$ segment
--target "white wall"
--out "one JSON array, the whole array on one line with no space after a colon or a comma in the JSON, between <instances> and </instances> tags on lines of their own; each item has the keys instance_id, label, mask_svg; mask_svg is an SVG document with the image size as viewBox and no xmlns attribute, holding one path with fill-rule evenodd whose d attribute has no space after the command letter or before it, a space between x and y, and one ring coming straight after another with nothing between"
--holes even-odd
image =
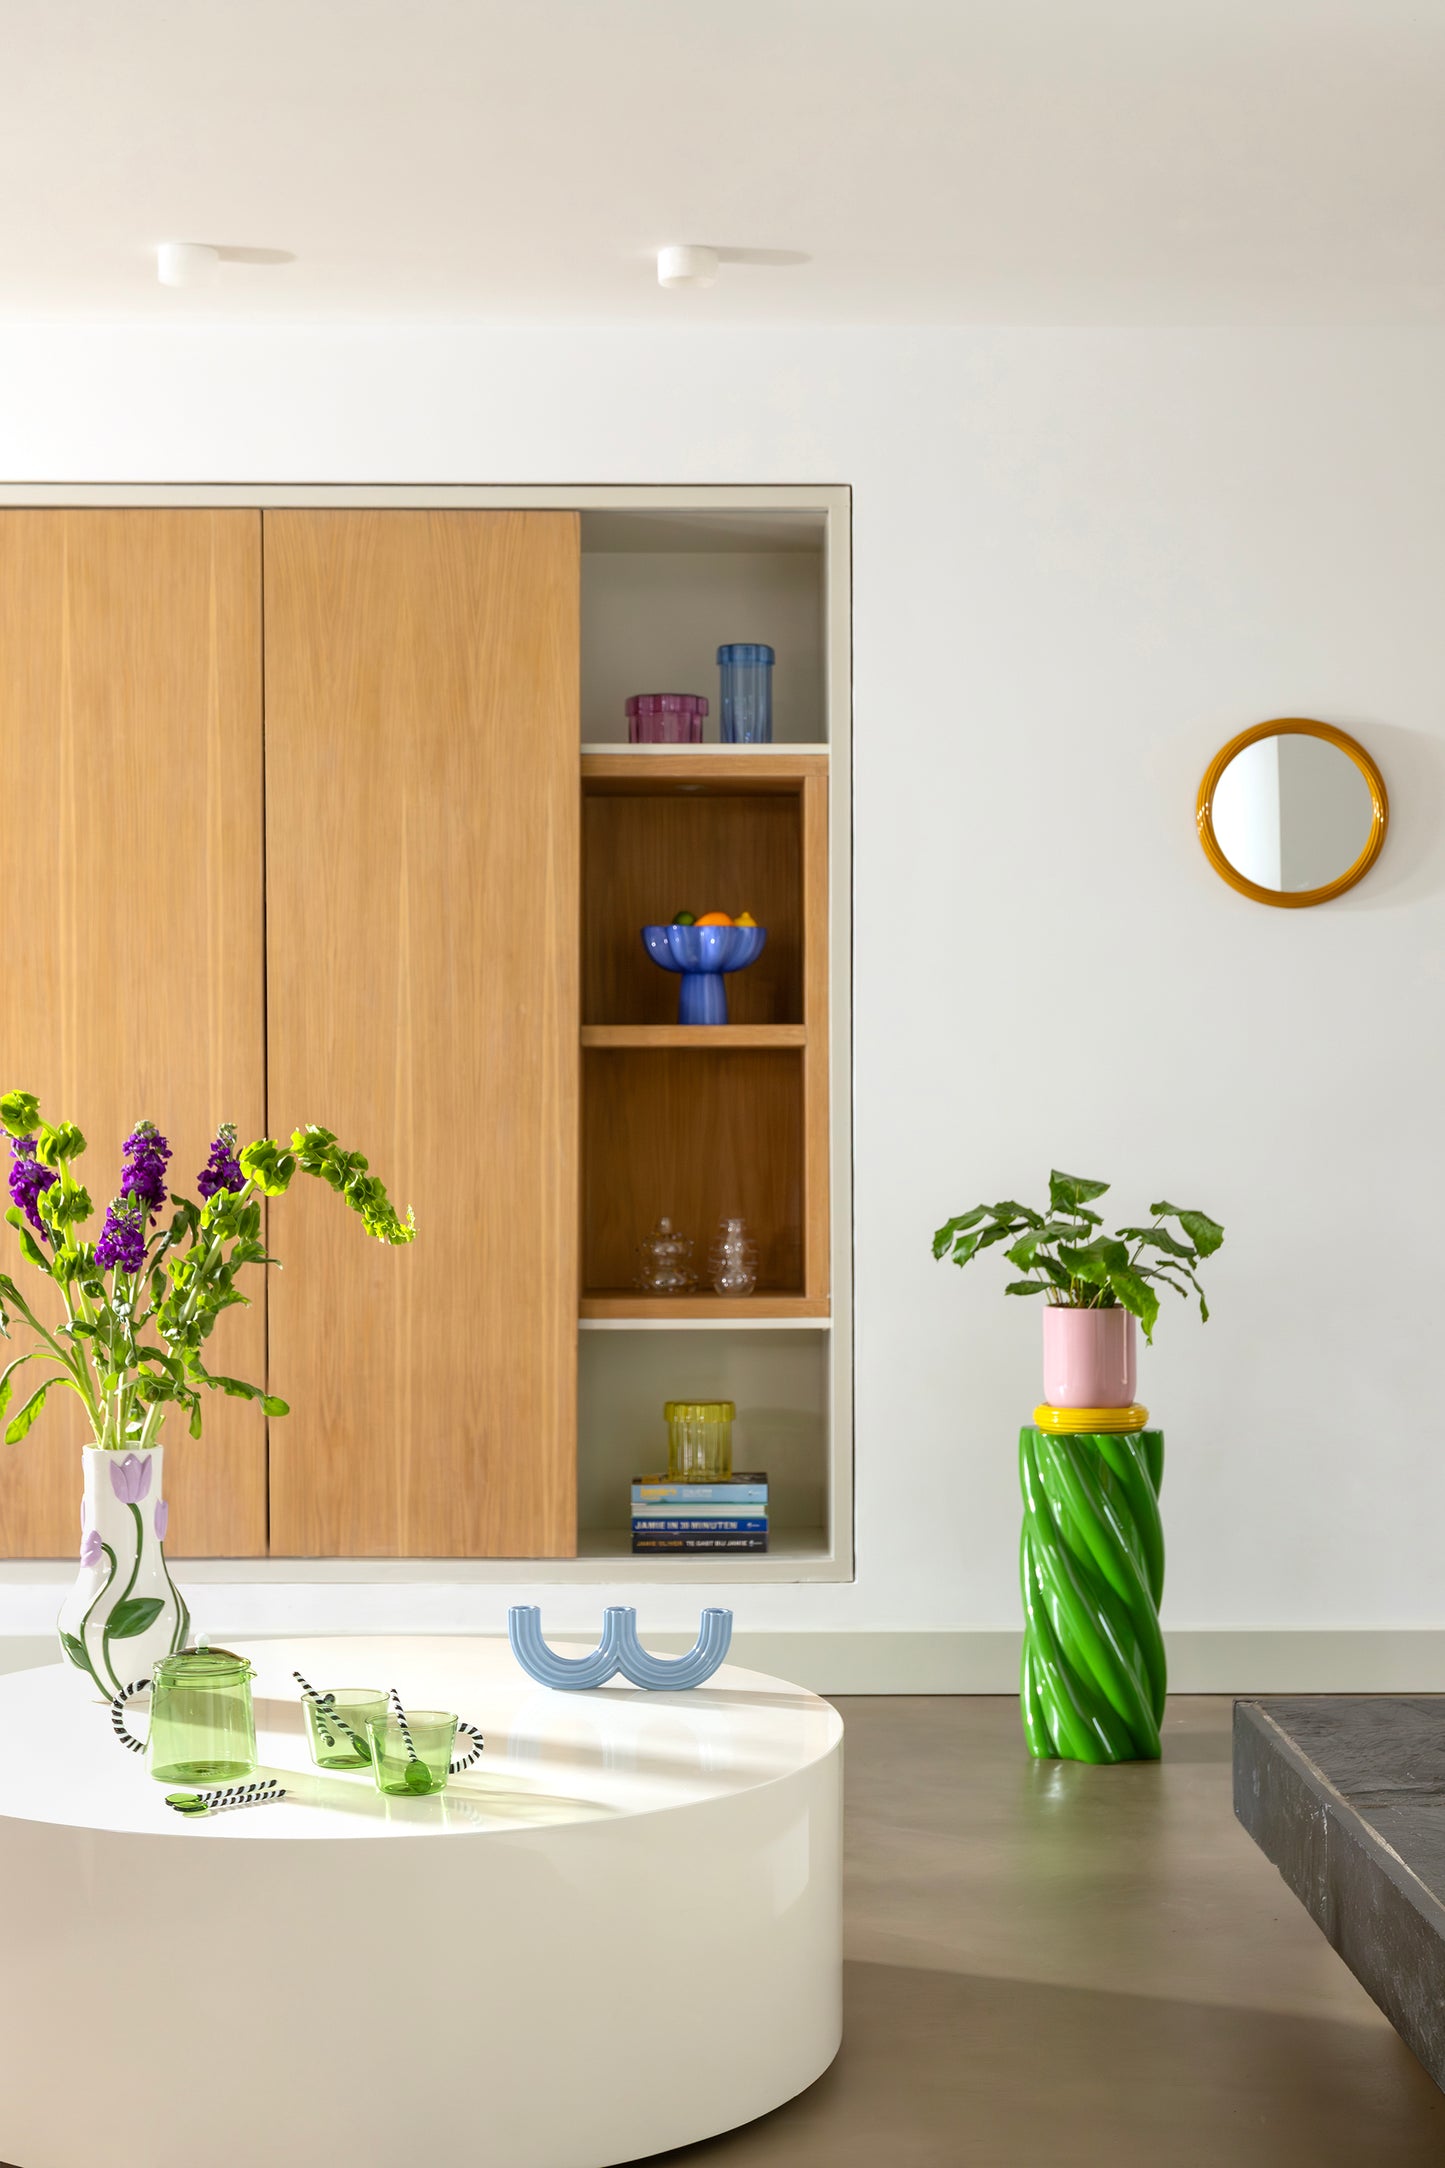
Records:
<instances>
[{"instance_id":1,"label":"white wall","mask_svg":"<svg viewBox=\"0 0 1445 2168\"><path fill-rule=\"evenodd\" d=\"M1144 1363L1143 1395L1168 1429L1169 1622L1178 1629L1445 1627L1436 1255L1445 952L1445 337L1431 333L493 334L36 332L0 342L0 473L17 478L567 481L846 481L855 486L858 1578L853 1586L735 1591L740 1629L1011 1629L1017 1622L1015 1432L1036 1396L1038 1312L1000 1296L1001 1269L934 1267L930 1230L978 1197L1037 1194L1050 1163L1113 1179L1128 1215L1160 1193L1205 1206L1230 1232L1212 1272L1213 1324L1172 1306ZM1319 715L1358 732L1384 769L1395 819L1380 867L1345 900L1303 914L1251 907L1213 876L1193 835L1194 790L1212 751L1243 725L1273 714ZM227 1598L226 1631L282 1622L496 1625L508 1592L401 1589ZM0 1630L43 1631L43 1600L25 1574L0 1594ZM657 1589L646 1618L681 1627L705 1597ZM595 1621L596 1594L554 1590L548 1618Z\"/></svg>"}]
</instances>

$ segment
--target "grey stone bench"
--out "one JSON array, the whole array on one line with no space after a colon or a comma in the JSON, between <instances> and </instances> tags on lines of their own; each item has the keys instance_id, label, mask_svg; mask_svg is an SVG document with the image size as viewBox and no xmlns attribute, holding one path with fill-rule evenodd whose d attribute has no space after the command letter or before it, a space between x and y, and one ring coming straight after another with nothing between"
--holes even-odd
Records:
<instances>
[{"instance_id":1,"label":"grey stone bench","mask_svg":"<svg viewBox=\"0 0 1445 2168\"><path fill-rule=\"evenodd\" d=\"M1445 1697L1304 1697L1235 1703L1233 1775L1235 1814L1438 2085L1445 2089Z\"/></svg>"}]
</instances>

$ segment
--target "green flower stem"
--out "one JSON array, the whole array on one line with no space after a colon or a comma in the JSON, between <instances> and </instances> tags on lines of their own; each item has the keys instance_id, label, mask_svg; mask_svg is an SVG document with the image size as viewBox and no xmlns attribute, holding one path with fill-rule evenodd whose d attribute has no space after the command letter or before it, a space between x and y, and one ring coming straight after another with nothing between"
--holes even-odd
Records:
<instances>
[{"instance_id":1,"label":"green flower stem","mask_svg":"<svg viewBox=\"0 0 1445 2168\"><path fill-rule=\"evenodd\" d=\"M93 1423L99 1422L99 1412L89 1388L88 1375L76 1357L67 1353L41 1324L11 1281L15 1302L26 1322L51 1351L85 1402Z\"/></svg>"},{"instance_id":2,"label":"green flower stem","mask_svg":"<svg viewBox=\"0 0 1445 2168\"><path fill-rule=\"evenodd\" d=\"M182 1307L180 1320L183 1324L191 1321L194 1315L196 1301L223 1244L224 1237L218 1232L212 1239L194 1276L190 1290ZM255 1185L249 1178L240 1192L231 1193L237 1206L244 1204L253 1193Z\"/></svg>"},{"instance_id":3,"label":"green flower stem","mask_svg":"<svg viewBox=\"0 0 1445 2168\"><path fill-rule=\"evenodd\" d=\"M159 1543L159 1548L163 1573L177 1608L177 1620L170 1653L174 1654L184 1647L190 1624L190 1614L184 1600L171 1577L163 1543Z\"/></svg>"},{"instance_id":4,"label":"green flower stem","mask_svg":"<svg viewBox=\"0 0 1445 2168\"><path fill-rule=\"evenodd\" d=\"M119 1600L122 1604L128 1600L134 1589L138 1574L144 1537L142 1518L139 1505L133 1502L128 1505L136 1527L136 1551L129 1581Z\"/></svg>"},{"instance_id":5,"label":"green flower stem","mask_svg":"<svg viewBox=\"0 0 1445 2168\"><path fill-rule=\"evenodd\" d=\"M78 1637L82 1648L89 1657L86 1634L93 1612L113 1585L118 1569L116 1555L113 1549L102 1540L102 1548L109 1561L109 1572L105 1582L87 1610L82 1620ZM110 1678L112 1689L117 1694L122 1688L109 1661L108 1641L103 1634L101 1661ZM104 1683L97 1678L98 1685Z\"/></svg>"}]
</instances>

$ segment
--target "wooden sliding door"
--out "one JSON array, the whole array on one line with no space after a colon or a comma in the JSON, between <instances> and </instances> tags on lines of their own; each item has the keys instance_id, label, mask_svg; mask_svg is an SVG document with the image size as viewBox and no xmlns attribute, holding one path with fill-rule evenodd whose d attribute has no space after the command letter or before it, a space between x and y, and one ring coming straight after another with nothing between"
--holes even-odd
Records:
<instances>
[{"instance_id":1,"label":"wooden sliding door","mask_svg":"<svg viewBox=\"0 0 1445 2168\"><path fill-rule=\"evenodd\" d=\"M80 1170L100 1215L118 1183L121 1140L140 1117L151 1117L174 1144L173 1186L191 1196L215 1126L229 1117L250 1137L264 1128L261 837L260 515L246 510L0 510L0 766L5 800L0 899L5 935L4 993L0 1003L0 1088L34 1089L48 1117L76 1119L90 1142ZM206 1438L193 1444L174 1421L166 1427L166 1476L173 1555L252 1555L266 1550L266 1443L260 1409L215 1395L206 1404ZM72 1556L78 1543L79 1445L86 1437L78 1404L57 1393L23 1445L0 1448L0 1556ZM253 1310L233 1310L218 1326L213 1367L260 1380L265 1360L264 1289L256 1273ZM19 1259L10 1229L0 1227L0 1253L45 1316L63 1314L45 1282ZM0 1178L8 1174L9 1152L0 1144Z\"/></svg>"},{"instance_id":2,"label":"wooden sliding door","mask_svg":"<svg viewBox=\"0 0 1445 2168\"><path fill-rule=\"evenodd\" d=\"M270 1382L295 1412L271 1425L271 1549L280 1555L561 1556L574 1551L578 1061L578 519L565 512L285 511L265 514L269 1113L275 1135L317 1121L368 1154L401 1208L415 1206L419 1237L407 1250L372 1243L334 1195L303 1179L272 1210L273 1241L287 1268L272 1282Z\"/></svg>"}]
</instances>

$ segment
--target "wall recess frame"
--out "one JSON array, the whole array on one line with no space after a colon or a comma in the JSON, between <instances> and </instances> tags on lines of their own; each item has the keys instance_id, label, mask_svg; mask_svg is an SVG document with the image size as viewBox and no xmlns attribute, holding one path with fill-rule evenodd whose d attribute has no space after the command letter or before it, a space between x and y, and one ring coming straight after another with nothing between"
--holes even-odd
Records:
<instances>
[{"instance_id":1,"label":"wall recess frame","mask_svg":"<svg viewBox=\"0 0 1445 2168\"><path fill-rule=\"evenodd\" d=\"M579 1526L575 1558L213 1558L187 1563L190 1580L211 1586L426 1582L509 1586L614 1583L848 1582L854 1575L853 1478L851 900L851 490L845 485L686 485L0 482L0 507L47 509L559 510L577 512L582 524L583 636L579 790L617 760L636 761L638 776L673 748L635 747L595 731L587 681L594 676L610 718L613 681L627 662L627 642L701 612L710 560L734 605L716 639L738 637L738 607L775 574L780 608L795 626L816 624L816 643L794 712L807 723L802 737L780 720L779 782L790 760L820 762L827 776L827 950L825 1044L811 1049L827 1070L827 1294L743 1316L699 1314L693 1304L663 1316L600 1300L579 1303ZM806 1475L788 1474L769 1554L713 1559L630 1556L624 1494L614 1517L603 1518L595 1502L628 1468L637 1414L617 1385L620 1372L634 1372L647 1395L665 1371L689 1367L710 1344L782 1402L800 1379L817 1440ZM585 1060L605 1060L616 1027L579 1021ZM589 595L618 631L589 649ZM33 1582L38 1566L22 1561L0 1573ZM639 647L635 690L655 689ZM789 1021L774 1028L780 1041L797 1028ZM759 1044L765 1059L778 1059L770 1039ZM730 1380L729 1396L741 1399L747 1389ZM757 760L769 749L739 748Z\"/></svg>"}]
</instances>

